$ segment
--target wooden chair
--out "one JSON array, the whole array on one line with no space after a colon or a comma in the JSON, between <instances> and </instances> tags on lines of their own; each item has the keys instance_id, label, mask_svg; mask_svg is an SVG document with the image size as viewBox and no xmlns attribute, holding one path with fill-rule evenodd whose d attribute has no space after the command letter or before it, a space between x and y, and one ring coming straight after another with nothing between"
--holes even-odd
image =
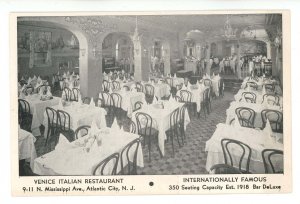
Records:
<instances>
[{"instance_id":1,"label":"wooden chair","mask_svg":"<svg viewBox=\"0 0 300 204\"><path fill-rule=\"evenodd\" d=\"M69 113L66 112L62 110L57 110L58 121L59 133L63 134L70 142L75 140L75 134L74 132L71 128L71 119Z\"/></svg>"},{"instance_id":2,"label":"wooden chair","mask_svg":"<svg viewBox=\"0 0 300 204\"><path fill-rule=\"evenodd\" d=\"M73 97L73 101L77 101L78 103L78 99L80 94L80 90L78 88L74 88L72 89Z\"/></svg>"},{"instance_id":3,"label":"wooden chair","mask_svg":"<svg viewBox=\"0 0 300 204\"><path fill-rule=\"evenodd\" d=\"M192 100L192 93L190 91L186 90L180 90L179 94L180 93L181 102L184 102L187 106L190 113L194 112L194 116L195 114L195 103L192 103L191 98Z\"/></svg>"},{"instance_id":4,"label":"wooden chair","mask_svg":"<svg viewBox=\"0 0 300 204\"><path fill-rule=\"evenodd\" d=\"M279 96L272 94L264 94L263 97L262 103L268 102L267 103L267 104L272 105L278 105L276 106L280 105L280 100Z\"/></svg>"},{"instance_id":5,"label":"wooden chair","mask_svg":"<svg viewBox=\"0 0 300 204\"><path fill-rule=\"evenodd\" d=\"M280 173L284 173L283 168L283 151L275 149L265 149L262 151L262 155L265 171L266 174L273 173L273 174ZM282 157L281 164L282 164L281 168L277 169L275 168L274 161L272 161L272 158L278 158L278 156Z\"/></svg>"},{"instance_id":6,"label":"wooden chair","mask_svg":"<svg viewBox=\"0 0 300 204\"><path fill-rule=\"evenodd\" d=\"M67 88L69 87L64 87L63 91L65 98L66 101L71 101L72 99L72 93L71 89Z\"/></svg>"},{"instance_id":7,"label":"wooden chair","mask_svg":"<svg viewBox=\"0 0 300 204\"><path fill-rule=\"evenodd\" d=\"M130 119L129 128L130 133L132 133L136 134L136 124L131 120Z\"/></svg>"},{"instance_id":8,"label":"wooden chair","mask_svg":"<svg viewBox=\"0 0 300 204\"><path fill-rule=\"evenodd\" d=\"M90 125L85 125L78 127L75 131L75 140L76 140L81 137L88 135L89 131L91 127Z\"/></svg>"},{"instance_id":9,"label":"wooden chair","mask_svg":"<svg viewBox=\"0 0 300 204\"><path fill-rule=\"evenodd\" d=\"M137 101L134 105L134 111L136 111L142 108L143 104L143 102L139 101Z\"/></svg>"},{"instance_id":10,"label":"wooden chair","mask_svg":"<svg viewBox=\"0 0 300 204\"><path fill-rule=\"evenodd\" d=\"M103 80L102 85L103 91L105 92L109 92L110 87L110 83L106 80Z\"/></svg>"},{"instance_id":11,"label":"wooden chair","mask_svg":"<svg viewBox=\"0 0 300 204\"><path fill-rule=\"evenodd\" d=\"M91 102L91 98L89 97L86 97L82 98L82 103L85 104L90 104Z\"/></svg>"},{"instance_id":12,"label":"wooden chair","mask_svg":"<svg viewBox=\"0 0 300 204\"><path fill-rule=\"evenodd\" d=\"M117 81L112 81L112 86L113 90L120 90L120 83Z\"/></svg>"},{"instance_id":13,"label":"wooden chair","mask_svg":"<svg viewBox=\"0 0 300 204\"><path fill-rule=\"evenodd\" d=\"M256 82L253 82L249 81L251 82L246 82L246 84L245 88L249 88L248 87L253 89L256 90L258 89L258 86Z\"/></svg>"},{"instance_id":14,"label":"wooden chair","mask_svg":"<svg viewBox=\"0 0 300 204\"><path fill-rule=\"evenodd\" d=\"M256 94L252 92L243 92L240 100L241 101L244 99L246 102L251 103L256 103Z\"/></svg>"},{"instance_id":15,"label":"wooden chair","mask_svg":"<svg viewBox=\"0 0 300 204\"><path fill-rule=\"evenodd\" d=\"M203 112L205 116L205 120L206 118L206 113L209 114L210 104L210 89L208 88L206 89L205 89L202 95L202 102L200 104L201 108L199 113L198 114L198 118L200 118L201 111L202 112Z\"/></svg>"},{"instance_id":16,"label":"wooden chair","mask_svg":"<svg viewBox=\"0 0 300 204\"><path fill-rule=\"evenodd\" d=\"M125 146L121 152L120 156L121 166L121 175L137 175L137 162L138 150L140 143L139 137ZM125 161L127 165L125 167Z\"/></svg>"},{"instance_id":17,"label":"wooden chair","mask_svg":"<svg viewBox=\"0 0 300 204\"><path fill-rule=\"evenodd\" d=\"M58 120L57 111L54 109L50 107L46 107L47 122L48 127L47 134L45 142L45 146L47 146L49 141L50 142L53 139L55 139L55 144L56 144L58 139L59 133Z\"/></svg>"},{"instance_id":18,"label":"wooden chair","mask_svg":"<svg viewBox=\"0 0 300 204\"><path fill-rule=\"evenodd\" d=\"M29 132L31 132L32 118L33 117L31 113L30 105L27 100L22 99L18 99L18 119L20 127L25 130Z\"/></svg>"},{"instance_id":19,"label":"wooden chair","mask_svg":"<svg viewBox=\"0 0 300 204\"><path fill-rule=\"evenodd\" d=\"M254 110L250 108L244 107L240 107L236 108L235 112L239 121L235 121L238 122L239 122L242 127L254 128L254 123L256 114Z\"/></svg>"},{"instance_id":20,"label":"wooden chair","mask_svg":"<svg viewBox=\"0 0 300 204\"><path fill-rule=\"evenodd\" d=\"M93 173L94 176L99 175L116 175L117 171L118 164L119 158L119 153L114 153L106 158L102 161L94 168ZM111 164L114 166L111 168L107 168L112 170L109 171L111 172L105 172L105 170L107 166L107 164Z\"/></svg>"},{"instance_id":21,"label":"wooden chair","mask_svg":"<svg viewBox=\"0 0 300 204\"><path fill-rule=\"evenodd\" d=\"M265 128L268 119L271 126L273 132L283 133L283 116L282 112L276 110L266 109L264 110L262 110L261 114L263 125L262 129L263 128Z\"/></svg>"},{"instance_id":22,"label":"wooden chair","mask_svg":"<svg viewBox=\"0 0 300 204\"><path fill-rule=\"evenodd\" d=\"M153 86L150 84L145 84L144 89L145 87L145 99L148 104L152 104L154 96L154 86Z\"/></svg>"}]
</instances>

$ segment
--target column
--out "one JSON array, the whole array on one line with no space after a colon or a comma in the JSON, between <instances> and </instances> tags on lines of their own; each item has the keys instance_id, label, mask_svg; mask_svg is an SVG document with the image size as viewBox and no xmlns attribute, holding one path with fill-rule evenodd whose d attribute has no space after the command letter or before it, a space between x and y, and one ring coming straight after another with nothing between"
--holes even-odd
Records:
<instances>
[{"instance_id":1,"label":"column","mask_svg":"<svg viewBox=\"0 0 300 204\"><path fill-rule=\"evenodd\" d=\"M240 56L240 44L238 41L237 48L237 75L238 79L242 79L241 75L241 71Z\"/></svg>"},{"instance_id":2,"label":"column","mask_svg":"<svg viewBox=\"0 0 300 204\"><path fill-rule=\"evenodd\" d=\"M206 63L207 61L206 66L206 72L209 76L210 74L211 65L210 62L210 55L211 49L210 44L209 42L207 46L206 44Z\"/></svg>"},{"instance_id":3,"label":"column","mask_svg":"<svg viewBox=\"0 0 300 204\"><path fill-rule=\"evenodd\" d=\"M277 62L276 64L277 60L277 56L278 50L277 52L278 47L277 49L273 44L271 47L271 51L272 67L272 76L276 76L278 75L277 70Z\"/></svg>"}]
</instances>

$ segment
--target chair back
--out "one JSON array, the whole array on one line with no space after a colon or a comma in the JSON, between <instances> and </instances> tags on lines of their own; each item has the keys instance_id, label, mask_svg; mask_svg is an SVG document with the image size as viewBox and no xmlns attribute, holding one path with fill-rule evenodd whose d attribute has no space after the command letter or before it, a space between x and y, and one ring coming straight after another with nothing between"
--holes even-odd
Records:
<instances>
[{"instance_id":1,"label":"chair back","mask_svg":"<svg viewBox=\"0 0 300 204\"><path fill-rule=\"evenodd\" d=\"M113 90L119 90L120 88L120 83L117 81L112 81L112 86Z\"/></svg>"},{"instance_id":2,"label":"chair back","mask_svg":"<svg viewBox=\"0 0 300 204\"><path fill-rule=\"evenodd\" d=\"M265 149L262 151L262 155L265 171L265 173L283 173L283 151L274 149Z\"/></svg>"},{"instance_id":3,"label":"chair back","mask_svg":"<svg viewBox=\"0 0 300 204\"><path fill-rule=\"evenodd\" d=\"M74 88L72 89L73 95L73 100L78 102L79 94L80 94L80 90L78 88Z\"/></svg>"},{"instance_id":4,"label":"chair back","mask_svg":"<svg viewBox=\"0 0 300 204\"><path fill-rule=\"evenodd\" d=\"M266 103L265 102L270 105L279 105L280 98L279 97L279 96L272 94L264 94L263 97L262 103Z\"/></svg>"},{"instance_id":5,"label":"chair back","mask_svg":"<svg viewBox=\"0 0 300 204\"><path fill-rule=\"evenodd\" d=\"M71 121L70 121L71 119L69 113L66 112L61 110L57 110L58 124L60 129L64 131L69 131L71 130L70 125Z\"/></svg>"},{"instance_id":6,"label":"chair back","mask_svg":"<svg viewBox=\"0 0 300 204\"><path fill-rule=\"evenodd\" d=\"M176 87L176 92L182 89L183 84L181 83L179 84L177 84Z\"/></svg>"},{"instance_id":7,"label":"chair back","mask_svg":"<svg viewBox=\"0 0 300 204\"><path fill-rule=\"evenodd\" d=\"M212 86L212 81L209 79L204 79L204 81L203 81L205 86L210 86L208 87Z\"/></svg>"},{"instance_id":8,"label":"chair back","mask_svg":"<svg viewBox=\"0 0 300 204\"><path fill-rule=\"evenodd\" d=\"M92 126L86 125L85 125L78 127L75 131L75 140L81 137L88 135L89 131L91 127Z\"/></svg>"},{"instance_id":9,"label":"chair back","mask_svg":"<svg viewBox=\"0 0 300 204\"><path fill-rule=\"evenodd\" d=\"M111 96L113 102L113 106L116 108L121 108L122 106L122 96L120 94L116 93L112 93Z\"/></svg>"},{"instance_id":10,"label":"chair back","mask_svg":"<svg viewBox=\"0 0 300 204\"><path fill-rule=\"evenodd\" d=\"M126 91L130 91L130 87L126 85L123 85L123 89Z\"/></svg>"},{"instance_id":11,"label":"chair back","mask_svg":"<svg viewBox=\"0 0 300 204\"><path fill-rule=\"evenodd\" d=\"M174 99L178 102L183 102L180 96L176 95L174 95ZM172 96L171 95L171 97L172 97Z\"/></svg>"},{"instance_id":12,"label":"chair back","mask_svg":"<svg viewBox=\"0 0 300 204\"><path fill-rule=\"evenodd\" d=\"M78 87L80 85L80 81L77 79L75 79L73 83L73 87Z\"/></svg>"},{"instance_id":13,"label":"chair back","mask_svg":"<svg viewBox=\"0 0 300 204\"><path fill-rule=\"evenodd\" d=\"M27 95L33 94L34 90L34 87L32 85L28 85L24 88L23 92L26 96Z\"/></svg>"},{"instance_id":14,"label":"chair back","mask_svg":"<svg viewBox=\"0 0 300 204\"><path fill-rule=\"evenodd\" d=\"M258 86L256 82L255 82L249 81L251 82L247 82L245 88L249 88L247 87L257 90Z\"/></svg>"},{"instance_id":15,"label":"chair back","mask_svg":"<svg viewBox=\"0 0 300 204\"><path fill-rule=\"evenodd\" d=\"M265 128L267 121L268 119L273 131L276 132L282 133L283 129L283 116L282 112L276 110L268 109L264 109L266 110L262 110L261 115L263 124L263 128Z\"/></svg>"},{"instance_id":16,"label":"chair back","mask_svg":"<svg viewBox=\"0 0 300 204\"><path fill-rule=\"evenodd\" d=\"M95 98L95 105L98 107L104 107L104 100L101 98Z\"/></svg>"},{"instance_id":17,"label":"chair back","mask_svg":"<svg viewBox=\"0 0 300 204\"><path fill-rule=\"evenodd\" d=\"M154 86L153 86L150 84L145 84L144 88L145 86L145 92L146 96L151 97L155 96L154 95Z\"/></svg>"},{"instance_id":18,"label":"chair back","mask_svg":"<svg viewBox=\"0 0 300 204\"><path fill-rule=\"evenodd\" d=\"M56 110L50 107L46 107L46 112L48 124L48 127L57 128L58 123L58 119L57 112Z\"/></svg>"},{"instance_id":19,"label":"chair back","mask_svg":"<svg viewBox=\"0 0 300 204\"><path fill-rule=\"evenodd\" d=\"M137 161L138 149L140 144L140 140L141 139L137 138L125 146L121 152L120 158L121 164L121 175L136 175L137 173ZM125 170L125 166L127 163L127 167ZM126 170L127 169L127 172Z\"/></svg>"},{"instance_id":20,"label":"chair back","mask_svg":"<svg viewBox=\"0 0 300 204\"><path fill-rule=\"evenodd\" d=\"M246 144L239 141L238 140L228 139L227 140L226 138L221 140L221 144L223 153L224 159L225 164L230 165L234 167L238 167L239 170L242 171L249 173L249 168L250 160L252 152L251 148ZM239 158L238 161L238 165L234 163L234 161L233 156ZM236 154L239 152L239 155Z\"/></svg>"},{"instance_id":21,"label":"chair back","mask_svg":"<svg viewBox=\"0 0 300 204\"><path fill-rule=\"evenodd\" d=\"M134 111L136 111L142 108L143 104L144 103L140 101L136 101L138 102L135 102L134 107Z\"/></svg>"},{"instance_id":22,"label":"chair back","mask_svg":"<svg viewBox=\"0 0 300 204\"><path fill-rule=\"evenodd\" d=\"M275 85L273 84L265 84L264 87L266 91L270 93L274 93L275 89Z\"/></svg>"},{"instance_id":23,"label":"chair back","mask_svg":"<svg viewBox=\"0 0 300 204\"><path fill-rule=\"evenodd\" d=\"M109 82L107 80L103 80L102 85L103 91L105 92L109 92L110 86Z\"/></svg>"},{"instance_id":24,"label":"chair back","mask_svg":"<svg viewBox=\"0 0 300 204\"><path fill-rule=\"evenodd\" d=\"M82 99L82 103L85 104L90 104L91 100L91 98L89 97L85 97Z\"/></svg>"},{"instance_id":25,"label":"chair back","mask_svg":"<svg viewBox=\"0 0 300 204\"><path fill-rule=\"evenodd\" d=\"M210 98L210 88L206 88L203 92L203 96L202 94L203 98L202 99L204 103L205 103L209 102Z\"/></svg>"},{"instance_id":26,"label":"chair back","mask_svg":"<svg viewBox=\"0 0 300 204\"><path fill-rule=\"evenodd\" d=\"M38 87L37 88L37 93L41 93L40 92L42 89L42 94L45 95L49 89L49 91L51 91L51 87L48 85L42 85Z\"/></svg>"},{"instance_id":27,"label":"chair back","mask_svg":"<svg viewBox=\"0 0 300 204\"><path fill-rule=\"evenodd\" d=\"M144 92L144 88L142 84L140 82L136 82L136 87L138 92Z\"/></svg>"},{"instance_id":28,"label":"chair back","mask_svg":"<svg viewBox=\"0 0 300 204\"><path fill-rule=\"evenodd\" d=\"M179 122L179 108L175 109L170 115L170 121L169 119L170 123L169 123L170 125L170 132L173 137L177 136L178 132Z\"/></svg>"},{"instance_id":29,"label":"chair back","mask_svg":"<svg viewBox=\"0 0 300 204\"><path fill-rule=\"evenodd\" d=\"M246 102L251 103L256 103L256 94L252 92L243 92L241 97L240 101L244 99Z\"/></svg>"},{"instance_id":30,"label":"chair back","mask_svg":"<svg viewBox=\"0 0 300 204\"><path fill-rule=\"evenodd\" d=\"M129 132L132 133L136 134L136 125L131 119L130 121L129 128L130 126Z\"/></svg>"},{"instance_id":31,"label":"chair back","mask_svg":"<svg viewBox=\"0 0 300 204\"><path fill-rule=\"evenodd\" d=\"M116 175L117 171L118 164L119 158L119 153L114 153L106 158L97 165L93 171L93 175ZM112 168L108 167L108 169L111 171L107 172L105 171L108 164L111 164L112 166Z\"/></svg>"},{"instance_id":32,"label":"chair back","mask_svg":"<svg viewBox=\"0 0 300 204\"><path fill-rule=\"evenodd\" d=\"M21 117L27 114L31 114L31 111L29 102L23 99L18 99L18 106L19 112L19 116L21 116Z\"/></svg>"},{"instance_id":33,"label":"chair back","mask_svg":"<svg viewBox=\"0 0 300 204\"><path fill-rule=\"evenodd\" d=\"M181 101L187 103L191 103L191 99L192 95L190 91L186 90L180 90L180 95Z\"/></svg>"},{"instance_id":34,"label":"chair back","mask_svg":"<svg viewBox=\"0 0 300 204\"><path fill-rule=\"evenodd\" d=\"M149 114L141 112L137 112L135 115L137 124L138 134L142 136L147 136L152 135L152 131L153 127L152 128L153 123L153 119L152 118Z\"/></svg>"},{"instance_id":35,"label":"chair back","mask_svg":"<svg viewBox=\"0 0 300 204\"><path fill-rule=\"evenodd\" d=\"M101 93L102 99L104 103L103 102L104 107L112 107L113 105L113 101L110 93L106 92L103 92Z\"/></svg>"},{"instance_id":36,"label":"chair back","mask_svg":"<svg viewBox=\"0 0 300 204\"><path fill-rule=\"evenodd\" d=\"M166 83L170 85L170 87L173 87L173 78L168 77L165 79Z\"/></svg>"},{"instance_id":37,"label":"chair back","mask_svg":"<svg viewBox=\"0 0 300 204\"><path fill-rule=\"evenodd\" d=\"M64 87L63 91L65 98L66 101L71 101L72 97L72 92L70 88L66 87Z\"/></svg>"},{"instance_id":38,"label":"chair back","mask_svg":"<svg viewBox=\"0 0 300 204\"><path fill-rule=\"evenodd\" d=\"M236 108L235 112L238 118L239 122L242 127L245 127L254 128L254 122L256 114L254 110L250 108L244 107L239 107L237 108ZM236 122L238 122L237 120Z\"/></svg>"},{"instance_id":39,"label":"chair back","mask_svg":"<svg viewBox=\"0 0 300 204\"><path fill-rule=\"evenodd\" d=\"M179 123L182 125L184 125L185 119L185 114L187 109L187 105L185 103L179 110Z\"/></svg>"}]
</instances>

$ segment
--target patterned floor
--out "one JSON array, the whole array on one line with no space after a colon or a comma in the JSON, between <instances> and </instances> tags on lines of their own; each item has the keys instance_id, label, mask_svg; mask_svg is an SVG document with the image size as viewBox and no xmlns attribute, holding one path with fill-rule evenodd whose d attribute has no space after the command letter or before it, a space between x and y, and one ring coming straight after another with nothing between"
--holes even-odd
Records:
<instances>
[{"instance_id":1,"label":"patterned floor","mask_svg":"<svg viewBox=\"0 0 300 204\"><path fill-rule=\"evenodd\" d=\"M172 147L170 142L165 144L165 155L162 159L157 149L153 144L151 154L151 162L149 162L147 145L143 148L144 156L144 168L138 168L138 174L147 175L166 175L177 174L175 175L184 174L206 174L207 172L205 168L206 163L205 142L211 137L215 130L218 123L224 123L226 119L226 110L233 99L233 93L229 92L225 92L225 96L222 98L212 99L212 112L206 118L202 114L199 119L191 113L190 116L191 122L188 124L186 134L186 142L183 147L179 148L175 139L175 157L172 156ZM37 140L35 144L38 156L45 154L48 150L44 146L45 141L44 137L37 137ZM125 132L128 128L128 120L123 122Z\"/></svg>"}]
</instances>

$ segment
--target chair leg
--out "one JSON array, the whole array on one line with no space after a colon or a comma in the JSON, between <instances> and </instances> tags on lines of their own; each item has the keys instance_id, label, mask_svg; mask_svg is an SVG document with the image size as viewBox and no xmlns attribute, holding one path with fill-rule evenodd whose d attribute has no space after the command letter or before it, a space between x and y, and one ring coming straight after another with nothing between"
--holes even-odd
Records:
<instances>
[{"instance_id":1,"label":"chair leg","mask_svg":"<svg viewBox=\"0 0 300 204\"><path fill-rule=\"evenodd\" d=\"M151 162L151 141L149 136L148 139L148 144L149 158L149 162Z\"/></svg>"},{"instance_id":2,"label":"chair leg","mask_svg":"<svg viewBox=\"0 0 300 204\"><path fill-rule=\"evenodd\" d=\"M174 145L173 138L173 134L171 132L171 141L172 145L173 157L175 156Z\"/></svg>"}]
</instances>

